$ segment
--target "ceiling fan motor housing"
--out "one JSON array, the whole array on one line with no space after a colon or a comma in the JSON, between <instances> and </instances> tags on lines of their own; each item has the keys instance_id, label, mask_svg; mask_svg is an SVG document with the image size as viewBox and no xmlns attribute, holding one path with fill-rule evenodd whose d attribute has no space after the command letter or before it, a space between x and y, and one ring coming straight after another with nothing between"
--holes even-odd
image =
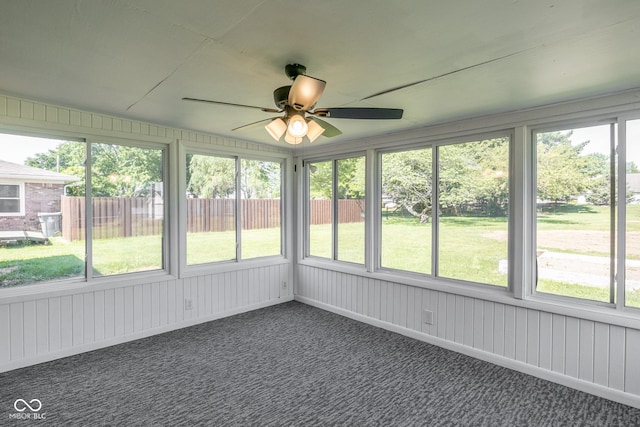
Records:
<instances>
[{"instance_id":1,"label":"ceiling fan motor housing","mask_svg":"<svg viewBox=\"0 0 640 427\"><path fill-rule=\"evenodd\" d=\"M306 67L303 65L299 64L295 63L297 64L287 64L285 67L285 72L286 76L292 80L293 80L299 75L305 75L306 73Z\"/></svg>"},{"instance_id":2,"label":"ceiling fan motor housing","mask_svg":"<svg viewBox=\"0 0 640 427\"><path fill-rule=\"evenodd\" d=\"M278 88L274 90L273 95L275 104L279 109L283 110L288 103L288 99L291 86L283 86Z\"/></svg>"}]
</instances>

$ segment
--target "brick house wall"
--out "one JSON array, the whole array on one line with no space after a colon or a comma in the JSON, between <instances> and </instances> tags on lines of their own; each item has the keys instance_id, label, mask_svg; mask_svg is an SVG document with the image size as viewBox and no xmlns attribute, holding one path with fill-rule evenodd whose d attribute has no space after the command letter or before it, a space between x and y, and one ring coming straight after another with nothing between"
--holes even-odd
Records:
<instances>
[{"instance_id":1,"label":"brick house wall","mask_svg":"<svg viewBox=\"0 0 640 427\"><path fill-rule=\"evenodd\" d=\"M0 231L16 230L37 231L42 231L38 217L38 213L45 213L60 212L61 208L61 199L64 189L64 184L34 183L25 183L25 216L0 216Z\"/></svg>"}]
</instances>

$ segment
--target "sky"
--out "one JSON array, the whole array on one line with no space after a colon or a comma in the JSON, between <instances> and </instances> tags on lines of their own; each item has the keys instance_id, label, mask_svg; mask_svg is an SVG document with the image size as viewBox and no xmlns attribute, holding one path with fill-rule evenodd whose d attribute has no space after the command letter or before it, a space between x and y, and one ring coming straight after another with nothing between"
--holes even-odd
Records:
<instances>
[{"instance_id":1,"label":"sky","mask_svg":"<svg viewBox=\"0 0 640 427\"><path fill-rule=\"evenodd\" d=\"M56 147L60 141L45 138L41 138L4 134L0 133L0 159L10 162L19 164L23 164L26 159L37 153L44 153Z\"/></svg>"}]
</instances>

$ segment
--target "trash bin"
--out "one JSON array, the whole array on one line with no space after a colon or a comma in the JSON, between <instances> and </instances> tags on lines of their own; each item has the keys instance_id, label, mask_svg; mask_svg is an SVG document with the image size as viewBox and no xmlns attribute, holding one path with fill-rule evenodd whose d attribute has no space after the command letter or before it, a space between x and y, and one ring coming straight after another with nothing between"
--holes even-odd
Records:
<instances>
[{"instance_id":1,"label":"trash bin","mask_svg":"<svg viewBox=\"0 0 640 427\"><path fill-rule=\"evenodd\" d=\"M53 213L37 213L39 220L44 237L50 237L54 236L61 231L61 212L55 212Z\"/></svg>"}]
</instances>

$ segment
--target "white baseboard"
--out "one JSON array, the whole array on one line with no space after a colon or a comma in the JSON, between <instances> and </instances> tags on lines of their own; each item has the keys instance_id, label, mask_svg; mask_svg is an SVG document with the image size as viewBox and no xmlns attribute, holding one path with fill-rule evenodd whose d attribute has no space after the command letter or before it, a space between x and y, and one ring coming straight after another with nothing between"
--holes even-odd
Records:
<instances>
[{"instance_id":1,"label":"white baseboard","mask_svg":"<svg viewBox=\"0 0 640 427\"><path fill-rule=\"evenodd\" d=\"M520 372L613 401L640 409L640 396L635 395L571 377L552 371L501 356L423 333L356 313L302 296L296 295L295 300L318 308L387 330L434 345Z\"/></svg>"},{"instance_id":2,"label":"white baseboard","mask_svg":"<svg viewBox=\"0 0 640 427\"><path fill-rule=\"evenodd\" d=\"M231 316L238 314L289 302L294 300L293 296L285 297L240 307L222 312L183 321L122 336L81 345L50 353L43 354L23 359L8 362L0 365L0 373L22 368L67 357L112 346L164 333Z\"/></svg>"}]
</instances>

